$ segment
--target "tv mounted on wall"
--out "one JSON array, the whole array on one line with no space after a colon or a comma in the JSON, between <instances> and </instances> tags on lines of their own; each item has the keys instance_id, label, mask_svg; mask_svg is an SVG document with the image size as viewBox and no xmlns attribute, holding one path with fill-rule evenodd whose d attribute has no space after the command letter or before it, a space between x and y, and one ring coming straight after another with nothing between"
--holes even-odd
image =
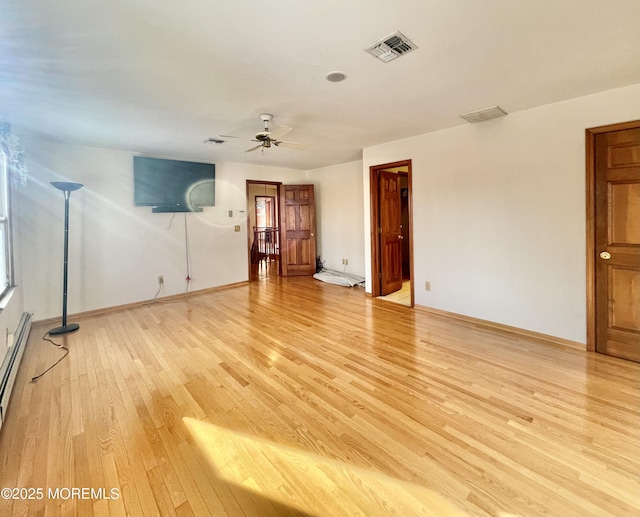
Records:
<instances>
[{"instance_id":1,"label":"tv mounted on wall","mask_svg":"<svg viewBox=\"0 0 640 517\"><path fill-rule=\"evenodd\" d=\"M215 164L162 159L138 156L134 156L133 166L134 178L134 206L151 206L154 212L201 212L203 206L215 206Z\"/></svg>"}]
</instances>

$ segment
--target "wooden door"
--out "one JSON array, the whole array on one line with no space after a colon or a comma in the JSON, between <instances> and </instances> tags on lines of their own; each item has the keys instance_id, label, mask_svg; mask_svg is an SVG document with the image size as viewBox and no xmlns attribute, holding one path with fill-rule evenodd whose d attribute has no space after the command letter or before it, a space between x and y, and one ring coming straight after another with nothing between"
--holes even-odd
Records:
<instances>
[{"instance_id":1,"label":"wooden door","mask_svg":"<svg viewBox=\"0 0 640 517\"><path fill-rule=\"evenodd\" d=\"M282 227L281 250L282 276L305 275L311 275L315 273L316 269L315 213L314 194L314 185L284 185L281 200Z\"/></svg>"},{"instance_id":2,"label":"wooden door","mask_svg":"<svg viewBox=\"0 0 640 517\"><path fill-rule=\"evenodd\" d=\"M640 362L640 127L597 134L595 138L595 303L596 323L596 351Z\"/></svg>"},{"instance_id":3,"label":"wooden door","mask_svg":"<svg viewBox=\"0 0 640 517\"><path fill-rule=\"evenodd\" d=\"M380 212L380 238L381 260L381 292L383 296L402 289L402 247L403 237L401 231L401 210L400 183L398 174L380 170L379 178Z\"/></svg>"}]
</instances>

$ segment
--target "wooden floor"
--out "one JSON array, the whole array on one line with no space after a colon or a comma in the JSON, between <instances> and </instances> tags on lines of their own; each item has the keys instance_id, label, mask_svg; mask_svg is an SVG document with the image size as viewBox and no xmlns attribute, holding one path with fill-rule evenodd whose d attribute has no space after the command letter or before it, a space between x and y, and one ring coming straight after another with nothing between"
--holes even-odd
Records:
<instances>
[{"instance_id":1,"label":"wooden floor","mask_svg":"<svg viewBox=\"0 0 640 517\"><path fill-rule=\"evenodd\" d=\"M382 300L390 301L396 303L410 307L411 305L411 285L410 280L404 280L401 289L388 295L378 297Z\"/></svg>"},{"instance_id":2,"label":"wooden floor","mask_svg":"<svg viewBox=\"0 0 640 517\"><path fill-rule=\"evenodd\" d=\"M61 356L61 350L40 339L46 328L33 327L0 441L0 487L28 490L1 493L0 515L136 515L500 515L595 516L640 514L640 364L501 334L366 297L362 291L302 278L275 279L192 297L186 302L164 303L78 320L81 330L63 339L71 354L35 384L29 380Z\"/></svg>"}]
</instances>

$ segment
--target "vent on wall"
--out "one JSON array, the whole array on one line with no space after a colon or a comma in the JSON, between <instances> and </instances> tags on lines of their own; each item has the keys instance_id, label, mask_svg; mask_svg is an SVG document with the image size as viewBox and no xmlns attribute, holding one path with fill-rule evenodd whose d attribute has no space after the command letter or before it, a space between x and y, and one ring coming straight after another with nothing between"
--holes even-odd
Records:
<instances>
[{"instance_id":1,"label":"vent on wall","mask_svg":"<svg viewBox=\"0 0 640 517\"><path fill-rule=\"evenodd\" d=\"M418 48L415 44L400 32L396 30L396 32L383 38L365 49L365 51L385 63L404 55Z\"/></svg>"},{"instance_id":2,"label":"vent on wall","mask_svg":"<svg viewBox=\"0 0 640 517\"><path fill-rule=\"evenodd\" d=\"M466 120L471 123L476 123L500 117L505 116L507 113L503 109L496 105L496 106L489 107L474 111L466 113L460 116Z\"/></svg>"}]
</instances>

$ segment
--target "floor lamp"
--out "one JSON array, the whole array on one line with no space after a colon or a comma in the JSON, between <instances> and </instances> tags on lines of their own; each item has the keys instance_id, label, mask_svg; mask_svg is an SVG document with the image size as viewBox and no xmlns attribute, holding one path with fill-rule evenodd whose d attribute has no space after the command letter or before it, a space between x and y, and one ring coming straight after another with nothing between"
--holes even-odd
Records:
<instances>
[{"instance_id":1,"label":"floor lamp","mask_svg":"<svg viewBox=\"0 0 640 517\"><path fill-rule=\"evenodd\" d=\"M68 239L69 217L69 202L71 192L80 189L83 185L78 183L66 182L51 182L51 185L64 192L65 204L64 237L64 257L63 280L63 302L62 325L49 331L49 335L57 335L69 333L79 329L79 325L75 323L67 324L67 294L68 272Z\"/></svg>"}]
</instances>

